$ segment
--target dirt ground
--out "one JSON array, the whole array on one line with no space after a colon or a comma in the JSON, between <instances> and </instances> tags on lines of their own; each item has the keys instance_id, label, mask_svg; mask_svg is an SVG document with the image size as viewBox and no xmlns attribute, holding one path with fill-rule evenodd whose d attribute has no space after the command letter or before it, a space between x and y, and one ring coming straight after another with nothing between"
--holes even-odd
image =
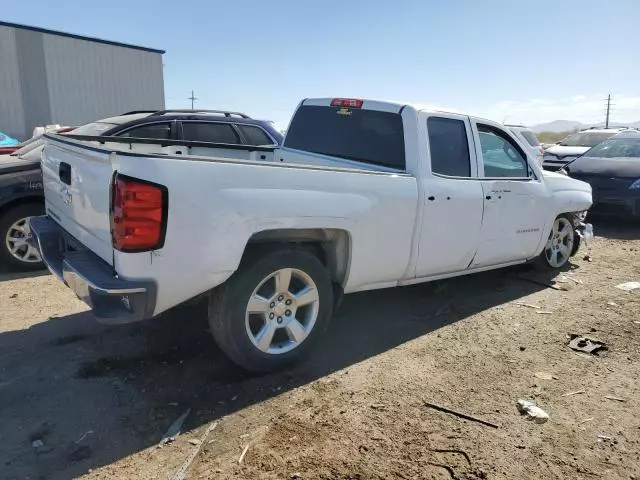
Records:
<instances>
[{"instance_id":1,"label":"dirt ground","mask_svg":"<svg viewBox=\"0 0 640 480\"><path fill-rule=\"evenodd\" d=\"M283 373L259 377L243 374L214 347L200 308L184 307L146 323L110 328L98 325L72 293L49 275L0 276L0 477L10 479L179 479L181 467L194 457L186 469L186 479L640 479L640 289L627 293L614 287L623 282L640 280L640 227L595 222L597 238L573 260L571 268L555 277L522 267L429 284L347 296L323 343L309 361ZM567 345L567 333L584 334L605 342L609 349L594 356L573 351ZM551 416L546 424L536 424L519 415L515 402L524 398L532 399ZM182 433L171 444L157 446L170 425L188 410ZM494 423L498 429L429 408L427 401Z\"/></svg>"}]
</instances>

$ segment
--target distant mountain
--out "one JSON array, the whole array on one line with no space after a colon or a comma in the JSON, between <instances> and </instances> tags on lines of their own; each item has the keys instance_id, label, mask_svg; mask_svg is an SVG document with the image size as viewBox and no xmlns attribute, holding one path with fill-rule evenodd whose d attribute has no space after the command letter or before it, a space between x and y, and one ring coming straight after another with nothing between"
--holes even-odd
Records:
<instances>
[{"instance_id":1,"label":"distant mountain","mask_svg":"<svg viewBox=\"0 0 640 480\"><path fill-rule=\"evenodd\" d=\"M577 121L561 120L557 120L547 123L540 124L530 127L535 133L546 132L566 132L575 130L579 130L591 127L603 127L605 123L591 124L585 124ZM640 121L636 121L638 122L626 123L611 122L609 127L618 127L622 126L635 127L640 127Z\"/></svg>"}]
</instances>

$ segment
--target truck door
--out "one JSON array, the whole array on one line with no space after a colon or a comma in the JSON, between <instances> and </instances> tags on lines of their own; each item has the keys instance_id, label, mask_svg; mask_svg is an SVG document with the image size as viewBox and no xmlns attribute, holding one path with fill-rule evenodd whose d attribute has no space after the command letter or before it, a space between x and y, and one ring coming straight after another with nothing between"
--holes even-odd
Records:
<instances>
[{"instance_id":1,"label":"truck door","mask_svg":"<svg viewBox=\"0 0 640 480\"><path fill-rule=\"evenodd\" d=\"M427 139L426 161L420 167L424 169L421 173L423 196L422 216L418 220L422 222L415 273L415 277L424 277L466 270L476 252L481 226L483 207L483 192L481 183L477 178L477 164L469 118L461 115L447 114L438 114L420 118L419 129Z\"/></svg>"},{"instance_id":2,"label":"truck door","mask_svg":"<svg viewBox=\"0 0 640 480\"><path fill-rule=\"evenodd\" d=\"M523 260L534 256L540 241L548 209L548 199L544 186L529 166L527 155L518 143L499 126L472 121L480 177L484 198L484 211L478 251L470 267L482 267Z\"/></svg>"}]
</instances>

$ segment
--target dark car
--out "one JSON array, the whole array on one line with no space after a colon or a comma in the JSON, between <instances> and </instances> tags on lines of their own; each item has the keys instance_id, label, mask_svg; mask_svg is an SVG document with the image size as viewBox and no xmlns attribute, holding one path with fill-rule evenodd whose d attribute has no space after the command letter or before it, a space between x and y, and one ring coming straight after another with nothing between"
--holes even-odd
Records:
<instances>
[{"instance_id":1,"label":"dark car","mask_svg":"<svg viewBox=\"0 0 640 480\"><path fill-rule=\"evenodd\" d=\"M282 144L283 137L270 122L252 119L242 113L207 110L167 110L163 111L141 111L129 112L117 117L108 118L79 127L68 133L84 136L114 136L156 140L189 141L256 146ZM38 138L26 143L21 149L10 155L0 156L0 267L16 270L28 270L41 269L43 265L37 252L26 243L29 237L28 222L29 217L44 214L44 202L40 164L40 156L43 146L43 140Z\"/></svg>"},{"instance_id":2,"label":"dark car","mask_svg":"<svg viewBox=\"0 0 640 480\"><path fill-rule=\"evenodd\" d=\"M627 131L618 134L600 143L569 164L565 168L569 176L587 182L592 186L593 194L593 206L591 210L594 214L622 217L634 217L640 220L640 131Z\"/></svg>"}]
</instances>

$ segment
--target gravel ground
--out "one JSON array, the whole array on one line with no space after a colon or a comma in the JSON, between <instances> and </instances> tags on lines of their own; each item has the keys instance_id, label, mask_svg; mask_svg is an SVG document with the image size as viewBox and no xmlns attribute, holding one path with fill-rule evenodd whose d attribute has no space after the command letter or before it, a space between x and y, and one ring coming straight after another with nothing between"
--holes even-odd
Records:
<instances>
[{"instance_id":1,"label":"gravel ground","mask_svg":"<svg viewBox=\"0 0 640 480\"><path fill-rule=\"evenodd\" d=\"M213 344L200 307L180 308L149 322L109 329L98 324L71 292L48 275L0 277L0 477L11 479L123 478L171 479L199 448L187 469L187 478L220 479L596 479L640 479L640 289L626 294L614 285L640 279L640 227L615 224L596 224L597 239L575 258L570 268L554 277L528 268L510 269L429 284L347 296L323 344L307 362L285 372L261 377L246 375L231 364ZM568 333L584 334L604 342L608 349L595 355L573 352L567 345ZM517 413L516 401L523 398L531 399L551 416L545 425L528 421ZM181 435L168 445L157 445L171 424L188 410ZM496 424L496 428L426 407L426 401Z\"/></svg>"}]
</instances>

